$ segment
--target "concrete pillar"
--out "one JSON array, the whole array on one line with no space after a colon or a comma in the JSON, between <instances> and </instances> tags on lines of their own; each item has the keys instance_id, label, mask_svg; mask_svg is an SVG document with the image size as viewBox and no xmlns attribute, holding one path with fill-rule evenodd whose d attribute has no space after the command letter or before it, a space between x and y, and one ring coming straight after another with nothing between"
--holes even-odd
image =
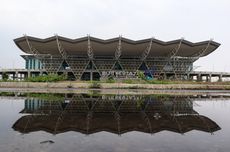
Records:
<instances>
[{"instance_id":1,"label":"concrete pillar","mask_svg":"<svg viewBox=\"0 0 230 152\"><path fill-rule=\"evenodd\" d=\"M209 80L208 76L206 76L206 82L210 81Z\"/></svg>"},{"instance_id":2,"label":"concrete pillar","mask_svg":"<svg viewBox=\"0 0 230 152\"><path fill-rule=\"evenodd\" d=\"M197 77L197 81L202 81L202 78L200 74L198 74Z\"/></svg>"},{"instance_id":3,"label":"concrete pillar","mask_svg":"<svg viewBox=\"0 0 230 152\"><path fill-rule=\"evenodd\" d=\"M211 77L212 77L210 73L208 76L208 82L211 82Z\"/></svg>"},{"instance_id":4,"label":"concrete pillar","mask_svg":"<svg viewBox=\"0 0 230 152\"><path fill-rule=\"evenodd\" d=\"M189 80L189 74L187 74L186 79Z\"/></svg>"},{"instance_id":5,"label":"concrete pillar","mask_svg":"<svg viewBox=\"0 0 230 152\"><path fill-rule=\"evenodd\" d=\"M219 75L219 80L217 81L222 82L222 74Z\"/></svg>"},{"instance_id":6,"label":"concrete pillar","mask_svg":"<svg viewBox=\"0 0 230 152\"><path fill-rule=\"evenodd\" d=\"M93 79L93 72L91 70L90 75L90 81L94 80Z\"/></svg>"},{"instance_id":7,"label":"concrete pillar","mask_svg":"<svg viewBox=\"0 0 230 152\"><path fill-rule=\"evenodd\" d=\"M15 80L19 81L18 80L18 71L16 71L15 74Z\"/></svg>"},{"instance_id":8,"label":"concrete pillar","mask_svg":"<svg viewBox=\"0 0 230 152\"><path fill-rule=\"evenodd\" d=\"M30 78L31 76L31 72L29 70L27 73L27 78Z\"/></svg>"},{"instance_id":9,"label":"concrete pillar","mask_svg":"<svg viewBox=\"0 0 230 152\"><path fill-rule=\"evenodd\" d=\"M165 72L164 74L164 80L168 79L167 78L167 76Z\"/></svg>"},{"instance_id":10,"label":"concrete pillar","mask_svg":"<svg viewBox=\"0 0 230 152\"><path fill-rule=\"evenodd\" d=\"M12 79L15 80L15 78L16 74L14 73L12 73Z\"/></svg>"},{"instance_id":11,"label":"concrete pillar","mask_svg":"<svg viewBox=\"0 0 230 152\"><path fill-rule=\"evenodd\" d=\"M206 76L206 80L207 82L211 82L212 75L210 74Z\"/></svg>"},{"instance_id":12,"label":"concrete pillar","mask_svg":"<svg viewBox=\"0 0 230 152\"><path fill-rule=\"evenodd\" d=\"M190 74L190 80L194 81L192 80L194 80L194 76L191 76Z\"/></svg>"},{"instance_id":13,"label":"concrete pillar","mask_svg":"<svg viewBox=\"0 0 230 152\"><path fill-rule=\"evenodd\" d=\"M200 76L200 81L203 81L203 75Z\"/></svg>"}]
</instances>

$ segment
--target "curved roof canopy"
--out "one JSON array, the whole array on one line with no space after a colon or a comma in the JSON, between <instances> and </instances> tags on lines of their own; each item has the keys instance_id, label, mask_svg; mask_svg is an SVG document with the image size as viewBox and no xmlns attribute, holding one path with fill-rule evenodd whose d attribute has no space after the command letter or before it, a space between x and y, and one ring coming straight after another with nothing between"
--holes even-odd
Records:
<instances>
[{"instance_id":1,"label":"curved roof canopy","mask_svg":"<svg viewBox=\"0 0 230 152\"><path fill-rule=\"evenodd\" d=\"M146 114L149 119L149 124L147 125L145 121L141 115L141 113L121 113L120 124L118 128L118 122L114 117L114 113L93 113L94 117L90 121L90 125L87 126L87 113L76 113L71 115L72 114L63 115L63 120L59 123L56 122L60 116L58 115L36 115L35 117L31 115L27 115L22 117L16 121L12 128L17 131L23 133L27 133L37 131L44 131L55 134L62 133L70 131L76 131L85 134L91 134L99 132L104 131L116 134L121 134L133 131L137 131L147 133L157 133L164 130L170 131L178 133L184 133L188 132L192 130L197 130L207 132L213 132L217 131L221 129L215 122L208 118L204 116L198 115L196 117L192 115L177 116L177 122L173 116L162 116L159 120L154 118L153 114L149 113ZM29 125L27 126L28 120L31 120ZM179 122L180 126L177 126ZM151 128L148 127L151 126Z\"/></svg>"},{"instance_id":2,"label":"curved roof canopy","mask_svg":"<svg viewBox=\"0 0 230 152\"><path fill-rule=\"evenodd\" d=\"M89 45L89 43L95 57L100 56L114 56L119 44L119 40L121 40L121 57L140 57L146 49L151 44L150 50L147 57L160 57L169 56L172 52L176 50L175 56L186 57L194 57L198 56L200 57L205 56L209 54L218 48L220 44L211 40L209 41L205 41L194 43L186 40L180 39L166 42L156 39L144 39L135 41L127 38L121 37L121 39L118 37L110 39L104 40L98 38L92 37L84 37L75 39L71 39L59 36L55 36L44 39L37 38L29 36L25 36L15 39L14 41L19 48L24 52L28 54L33 54L30 48L34 49L40 54L60 55L58 45L59 43L63 49L64 49L67 55L82 56L87 56L87 52Z\"/></svg>"}]
</instances>

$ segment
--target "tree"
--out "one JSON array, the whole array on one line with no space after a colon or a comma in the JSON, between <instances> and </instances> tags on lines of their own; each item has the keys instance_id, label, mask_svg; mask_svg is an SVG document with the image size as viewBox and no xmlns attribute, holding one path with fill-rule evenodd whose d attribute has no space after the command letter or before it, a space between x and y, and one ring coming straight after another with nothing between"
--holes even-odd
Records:
<instances>
[{"instance_id":1,"label":"tree","mask_svg":"<svg viewBox=\"0 0 230 152\"><path fill-rule=\"evenodd\" d=\"M7 73L3 73L2 76L3 81L4 80L8 80L9 79L9 75Z\"/></svg>"}]
</instances>

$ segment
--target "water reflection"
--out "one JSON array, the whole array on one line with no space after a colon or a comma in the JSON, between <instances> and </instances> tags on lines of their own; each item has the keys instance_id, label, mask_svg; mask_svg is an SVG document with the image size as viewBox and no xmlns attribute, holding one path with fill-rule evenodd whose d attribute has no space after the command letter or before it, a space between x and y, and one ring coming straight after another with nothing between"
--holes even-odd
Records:
<instances>
[{"instance_id":1,"label":"water reflection","mask_svg":"<svg viewBox=\"0 0 230 152\"><path fill-rule=\"evenodd\" d=\"M87 135L99 132L104 131L120 135L132 131L137 131L151 134L166 130L182 134L192 130L197 130L212 133L221 129L215 122L208 118L199 114L193 109L194 103L191 98L180 96L182 97L168 96L157 96L113 95L98 95L76 94L69 94L61 98L33 98L27 98L24 102L24 108L21 113L26 114L16 121L13 127L13 129L22 133L28 133L36 131L45 131L54 134L63 133L69 131L76 131Z\"/></svg>"}]
</instances>

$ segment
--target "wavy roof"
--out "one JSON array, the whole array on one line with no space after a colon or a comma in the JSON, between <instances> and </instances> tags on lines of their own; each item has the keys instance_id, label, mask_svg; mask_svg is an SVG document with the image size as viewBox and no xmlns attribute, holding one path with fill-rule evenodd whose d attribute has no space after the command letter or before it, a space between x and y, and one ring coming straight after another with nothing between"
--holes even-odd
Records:
<instances>
[{"instance_id":1,"label":"wavy roof","mask_svg":"<svg viewBox=\"0 0 230 152\"><path fill-rule=\"evenodd\" d=\"M176 56L187 57L197 56L203 50L207 50L200 56L205 56L209 54L218 48L220 44L214 41L204 41L195 43L185 40L179 39L167 42L156 39L152 39L133 40L122 37L121 40L121 57L140 57L145 49L149 46L151 40L152 40L152 46L150 51L147 57L158 57L167 56L171 52L177 48L181 41L181 44L177 53ZM89 37L90 39L92 49L95 57L100 56L114 56L116 50L118 46L119 41L119 37L114 38L105 40L93 37ZM68 55L87 56L88 41L88 37L83 37L75 39L71 39L64 37L58 36L58 40ZM45 54L60 55L56 39L56 35L45 39L36 38L36 37L27 36L30 45L37 50L40 54ZM26 37L21 37L14 40L17 46L24 52L30 54L30 49L27 42Z\"/></svg>"},{"instance_id":2,"label":"wavy roof","mask_svg":"<svg viewBox=\"0 0 230 152\"><path fill-rule=\"evenodd\" d=\"M120 125L118 128L118 122L114 117L114 113L94 113L89 125L87 127L87 113L76 113L72 114L62 115L63 120L57 125L57 121L60 116L58 115L38 115L34 116L30 115L23 116L15 122L15 123L12 127L13 129L22 133L27 133L37 131L45 131L54 134L62 133L70 131L74 131L79 132L85 134L91 134L99 132L104 131L117 134L121 134L133 131L136 131L148 133L156 133L161 131L166 130L178 133L184 133L188 132L192 130L197 130L207 132L213 132L217 131L221 129L215 122L208 118L204 116L199 115L195 116L191 115L180 116L176 117L177 121L174 121L175 117L171 116L162 116L158 121L154 118L153 114L149 113L146 114L150 123L146 125L146 122L141 114L142 113L121 113L120 121ZM30 121L30 125L27 125L29 119ZM180 126L177 126L179 122ZM150 124L151 128L148 128Z\"/></svg>"}]
</instances>

